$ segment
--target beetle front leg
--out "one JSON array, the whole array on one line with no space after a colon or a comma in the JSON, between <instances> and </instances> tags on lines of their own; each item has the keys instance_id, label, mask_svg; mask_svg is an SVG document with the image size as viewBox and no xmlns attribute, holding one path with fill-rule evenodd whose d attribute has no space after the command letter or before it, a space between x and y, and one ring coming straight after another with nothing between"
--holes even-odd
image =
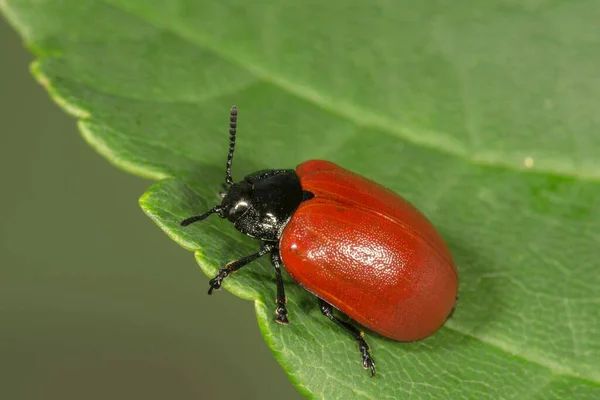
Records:
<instances>
[{"instance_id":1,"label":"beetle front leg","mask_svg":"<svg viewBox=\"0 0 600 400\"><path fill-rule=\"evenodd\" d=\"M324 315L339 326L348 332L358 343L361 354L363 367L370 370L371 377L375 377L375 363L371 356L369 351L370 349L364 338L364 334L354 326L346 322L340 320L333 315L333 306L330 304L319 298L319 304L322 314Z\"/></svg>"},{"instance_id":2,"label":"beetle front leg","mask_svg":"<svg viewBox=\"0 0 600 400\"><path fill-rule=\"evenodd\" d=\"M281 324L288 324L289 322L287 317L288 313L286 306L287 299L286 299L284 286L282 277L281 268L282 263L278 248L274 248L271 253L271 258L272 264L274 268L276 277L277 291L275 302L277 306L275 312L276 316L275 321Z\"/></svg>"},{"instance_id":3,"label":"beetle front leg","mask_svg":"<svg viewBox=\"0 0 600 400\"><path fill-rule=\"evenodd\" d=\"M213 290L220 289L223 281L229 274L235 272L244 266L261 257L272 250L272 246L266 245L262 245L260 251L232 262L228 263L224 268L220 269L215 277L209 281L210 287L208 291L208 295L212 295Z\"/></svg>"}]
</instances>

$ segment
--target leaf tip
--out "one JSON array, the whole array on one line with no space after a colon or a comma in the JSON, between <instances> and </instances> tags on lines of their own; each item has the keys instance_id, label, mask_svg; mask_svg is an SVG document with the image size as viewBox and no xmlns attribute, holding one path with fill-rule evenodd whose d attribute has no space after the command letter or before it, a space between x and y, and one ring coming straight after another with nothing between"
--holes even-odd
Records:
<instances>
[{"instance_id":1,"label":"leaf tip","mask_svg":"<svg viewBox=\"0 0 600 400\"><path fill-rule=\"evenodd\" d=\"M146 191L139 197L138 202L138 203L142 209L143 210L146 212L146 211L149 207L149 202L151 197L151 193L150 191Z\"/></svg>"}]
</instances>

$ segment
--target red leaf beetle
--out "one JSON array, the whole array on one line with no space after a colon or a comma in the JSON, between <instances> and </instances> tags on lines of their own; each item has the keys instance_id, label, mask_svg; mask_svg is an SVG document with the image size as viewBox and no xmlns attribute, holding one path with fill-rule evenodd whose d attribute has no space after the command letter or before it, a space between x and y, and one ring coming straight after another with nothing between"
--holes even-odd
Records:
<instances>
[{"instance_id":1,"label":"red leaf beetle","mask_svg":"<svg viewBox=\"0 0 600 400\"><path fill-rule=\"evenodd\" d=\"M363 367L375 376L375 364L363 335L355 326L334 316L333 309L337 309L360 324L385 337L400 341L414 341L428 337L442 326L454 308L458 285L458 274L448 247L428 219L402 197L372 181L330 162L318 160L305 161L294 170L264 170L248 175L241 182L233 183L231 169L235 145L238 112L235 106L230 111L230 144L226 167L226 192L222 196L222 202L204 214L181 221L182 227L201 220L214 213L229 220L239 232L260 240L261 246L258 252L229 263L210 282L209 294L218 289L227 276L268 253L274 268L277 286L275 320L283 325L289 322L281 270L282 266L297 283L317 297L322 314L346 331L358 342Z\"/></svg>"}]
</instances>

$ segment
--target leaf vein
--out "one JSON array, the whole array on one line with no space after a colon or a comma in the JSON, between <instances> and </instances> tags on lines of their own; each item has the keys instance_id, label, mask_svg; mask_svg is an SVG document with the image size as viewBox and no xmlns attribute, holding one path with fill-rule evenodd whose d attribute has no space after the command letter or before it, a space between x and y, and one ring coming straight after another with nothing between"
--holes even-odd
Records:
<instances>
[{"instance_id":1,"label":"leaf vein","mask_svg":"<svg viewBox=\"0 0 600 400\"><path fill-rule=\"evenodd\" d=\"M175 27L164 24L142 15L130 9L125 5L117 3L112 0L101 0L106 4L135 17L157 29L175 35L190 44L210 52L224 60L245 70L265 82L270 83L284 91L338 117L343 118L363 128L375 128L395 137L420 146L460 158L473 165L507 169L521 173L532 173L563 176L595 181L600 179L600 173L595 171L588 174L581 171L575 171L537 167L529 168L522 164L517 164L505 161L505 155L492 155L488 153L471 153L465 145L446 135L424 131L415 132L399 125L396 121L388 117L322 93L311 87L294 83L283 77L279 76L259 65L248 60L241 60L235 51L227 51L226 46L212 44L210 37L198 33L187 28L182 24Z\"/></svg>"}]
</instances>

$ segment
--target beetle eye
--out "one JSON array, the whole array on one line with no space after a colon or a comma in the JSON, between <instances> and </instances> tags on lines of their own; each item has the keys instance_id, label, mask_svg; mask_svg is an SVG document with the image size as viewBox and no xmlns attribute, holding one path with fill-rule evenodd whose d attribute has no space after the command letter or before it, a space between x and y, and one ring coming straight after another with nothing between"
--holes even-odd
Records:
<instances>
[{"instance_id":1,"label":"beetle eye","mask_svg":"<svg viewBox=\"0 0 600 400\"><path fill-rule=\"evenodd\" d=\"M232 217L238 217L242 215L248 208L248 203L244 201L238 201L230 210L229 215Z\"/></svg>"}]
</instances>

